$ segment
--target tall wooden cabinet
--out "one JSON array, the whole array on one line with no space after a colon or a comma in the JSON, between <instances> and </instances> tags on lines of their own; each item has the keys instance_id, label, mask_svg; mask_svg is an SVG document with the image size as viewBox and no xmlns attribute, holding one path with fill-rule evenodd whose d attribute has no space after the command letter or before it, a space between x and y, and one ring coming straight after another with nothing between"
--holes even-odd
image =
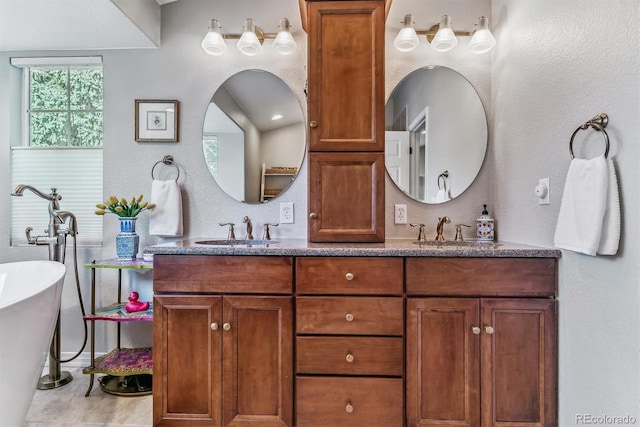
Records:
<instances>
[{"instance_id":1,"label":"tall wooden cabinet","mask_svg":"<svg viewBox=\"0 0 640 427\"><path fill-rule=\"evenodd\" d=\"M293 328L292 267L290 258L270 257L156 257L154 279L154 395L153 412L154 426L200 426L237 427L250 426L293 427ZM250 295L238 294L239 290L249 293L286 295Z\"/></svg>"},{"instance_id":2,"label":"tall wooden cabinet","mask_svg":"<svg viewBox=\"0 0 640 427\"><path fill-rule=\"evenodd\" d=\"M307 4L308 56L309 173L309 240L315 242L384 242L384 44L385 0L316 1L309 0Z\"/></svg>"}]
</instances>

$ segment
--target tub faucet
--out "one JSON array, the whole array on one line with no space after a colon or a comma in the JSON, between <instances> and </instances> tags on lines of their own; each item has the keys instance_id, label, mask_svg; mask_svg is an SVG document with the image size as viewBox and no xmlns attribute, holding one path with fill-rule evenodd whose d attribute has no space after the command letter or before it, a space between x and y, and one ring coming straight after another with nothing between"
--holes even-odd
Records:
<instances>
[{"instance_id":1,"label":"tub faucet","mask_svg":"<svg viewBox=\"0 0 640 427\"><path fill-rule=\"evenodd\" d=\"M447 224L451 222L450 218L448 216L444 216L438 219L437 230L437 234L435 238L436 241L445 241L445 239L443 235L444 224Z\"/></svg>"},{"instance_id":2,"label":"tub faucet","mask_svg":"<svg viewBox=\"0 0 640 427\"><path fill-rule=\"evenodd\" d=\"M248 216L244 216L243 220L242 222L246 224L246 239L249 240L253 240L254 238L252 232L253 227L250 219Z\"/></svg>"}]
</instances>

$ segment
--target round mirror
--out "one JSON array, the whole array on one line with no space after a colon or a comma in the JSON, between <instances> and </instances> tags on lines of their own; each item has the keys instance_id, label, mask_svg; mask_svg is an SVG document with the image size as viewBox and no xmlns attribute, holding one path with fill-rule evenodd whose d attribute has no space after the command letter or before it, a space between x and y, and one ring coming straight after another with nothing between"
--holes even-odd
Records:
<instances>
[{"instance_id":1,"label":"round mirror","mask_svg":"<svg viewBox=\"0 0 640 427\"><path fill-rule=\"evenodd\" d=\"M283 193L295 178L304 158L306 144L305 123L299 102L289 87L280 79L269 72L258 70L244 70L232 76L223 83L212 97L205 116L203 128L203 147L206 163L211 174L221 188L229 195L239 201L250 203L265 203Z\"/></svg>"},{"instance_id":2,"label":"round mirror","mask_svg":"<svg viewBox=\"0 0 640 427\"><path fill-rule=\"evenodd\" d=\"M415 70L403 79L394 90L386 104L385 119L385 160L387 171L397 187L415 200L430 204L442 203L458 197L471 185L480 170L486 153L488 136L486 115L481 100L473 87L462 75L451 69L439 66L432 66Z\"/></svg>"}]
</instances>

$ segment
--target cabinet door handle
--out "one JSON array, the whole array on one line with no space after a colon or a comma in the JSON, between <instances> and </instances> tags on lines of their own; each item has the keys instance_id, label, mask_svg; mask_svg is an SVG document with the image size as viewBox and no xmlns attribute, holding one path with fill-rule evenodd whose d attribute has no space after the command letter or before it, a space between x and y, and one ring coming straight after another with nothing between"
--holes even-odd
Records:
<instances>
[{"instance_id":1,"label":"cabinet door handle","mask_svg":"<svg viewBox=\"0 0 640 427\"><path fill-rule=\"evenodd\" d=\"M477 335L480 334L481 330L481 328L477 326L475 326L471 328L474 335L475 334Z\"/></svg>"},{"instance_id":2,"label":"cabinet door handle","mask_svg":"<svg viewBox=\"0 0 640 427\"><path fill-rule=\"evenodd\" d=\"M351 403L347 403L345 407L345 411L348 413L352 413L354 410L354 408Z\"/></svg>"},{"instance_id":3,"label":"cabinet door handle","mask_svg":"<svg viewBox=\"0 0 640 427\"><path fill-rule=\"evenodd\" d=\"M493 334L494 332L494 328L491 326L485 326L485 332L488 334Z\"/></svg>"},{"instance_id":4,"label":"cabinet door handle","mask_svg":"<svg viewBox=\"0 0 640 427\"><path fill-rule=\"evenodd\" d=\"M351 353L347 354L345 359L346 359L347 362L352 363L354 361L354 357L353 354L349 354Z\"/></svg>"},{"instance_id":5,"label":"cabinet door handle","mask_svg":"<svg viewBox=\"0 0 640 427\"><path fill-rule=\"evenodd\" d=\"M309 125L310 125L311 128L316 128L317 126L317 122L315 121L310 121Z\"/></svg>"},{"instance_id":6,"label":"cabinet door handle","mask_svg":"<svg viewBox=\"0 0 640 427\"><path fill-rule=\"evenodd\" d=\"M224 323L223 325L223 329L226 331L230 330L231 328L231 327L230 323Z\"/></svg>"},{"instance_id":7,"label":"cabinet door handle","mask_svg":"<svg viewBox=\"0 0 640 427\"><path fill-rule=\"evenodd\" d=\"M211 322L210 328L215 331L218 330L219 326L217 322L213 322L212 324Z\"/></svg>"},{"instance_id":8,"label":"cabinet door handle","mask_svg":"<svg viewBox=\"0 0 640 427\"><path fill-rule=\"evenodd\" d=\"M317 214L312 212L312 213L309 214L309 218L312 219L317 219Z\"/></svg>"},{"instance_id":9,"label":"cabinet door handle","mask_svg":"<svg viewBox=\"0 0 640 427\"><path fill-rule=\"evenodd\" d=\"M346 273L345 277L347 278L345 279L350 281L354 279L354 277L353 273L349 272L347 273Z\"/></svg>"},{"instance_id":10,"label":"cabinet door handle","mask_svg":"<svg viewBox=\"0 0 640 427\"><path fill-rule=\"evenodd\" d=\"M354 320L354 318L353 314L349 313L347 313L345 317L346 321L350 322Z\"/></svg>"}]
</instances>

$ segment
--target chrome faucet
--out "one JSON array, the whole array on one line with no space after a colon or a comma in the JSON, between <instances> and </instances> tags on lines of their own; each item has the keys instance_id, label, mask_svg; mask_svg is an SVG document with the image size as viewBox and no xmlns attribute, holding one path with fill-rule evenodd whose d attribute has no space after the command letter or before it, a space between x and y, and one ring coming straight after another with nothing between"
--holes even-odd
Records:
<instances>
[{"instance_id":1,"label":"chrome faucet","mask_svg":"<svg viewBox=\"0 0 640 427\"><path fill-rule=\"evenodd\" d=\"M31 236L32 227L27 227L25 231L28 243L31 245L49 245L49 260L55 261L64 262L64 257L65 235L70 234L75 236L77 233L77 221L75 215L70 212L60 210L59 202L62 198L57 192L57 188L52 188L49 195L29 185L19 184L10 195L22 197L25 190L29 190L41 198L49 202L48 209L50 219L48 227L45 231L46 236ZM69 223L66 228L62 227L67 221L68 219Z\"/></svg>"},{"instance_id":2,"label":"chrome faucet","mask_svg":"<svg viewBox=\"0 0 640 427\"><path fill-rule=\"evenodd\" d=\"M444 224L452 223L449 217L448 216L444 216L438 219L437 230L437 234L435 238L436 241L445 241L445 239L443 235Z\"/></svg>"},{"instance_id":3,"label":"chrome faucet","mask_svg":"<svg viewBox=\"0 0 640 427\"><path fill-rule=\"evenodd\" d=\"M253 229L251 221L249 217L245 215L242 221L242 222L246 224L246 239L249 240L253 240L254 238L252 232Z\"/></svg>"},{"instance_id":4,"label":"chrome faucet","mask_svg":"<svg viewBox=\"0 0 640 427\"><path fill-rule=\"evenodd\" d=\"M236 224L232 223L219 223L220 226L229 226L229 230L227 240L235 240L234 225Z\"/></svg>"},{"instance_id":5,"label":"chrome faucet","mask_svg":"<svg viewBox=\"0 0 640 427\"><path fill-rule=\"evenodd\" d=\"M269 227L272 226L272 227L276 227L280 224L278 223L265 223L264 226L263 240L271 240L270 231Z\"/></svg>"}]
</instances>

